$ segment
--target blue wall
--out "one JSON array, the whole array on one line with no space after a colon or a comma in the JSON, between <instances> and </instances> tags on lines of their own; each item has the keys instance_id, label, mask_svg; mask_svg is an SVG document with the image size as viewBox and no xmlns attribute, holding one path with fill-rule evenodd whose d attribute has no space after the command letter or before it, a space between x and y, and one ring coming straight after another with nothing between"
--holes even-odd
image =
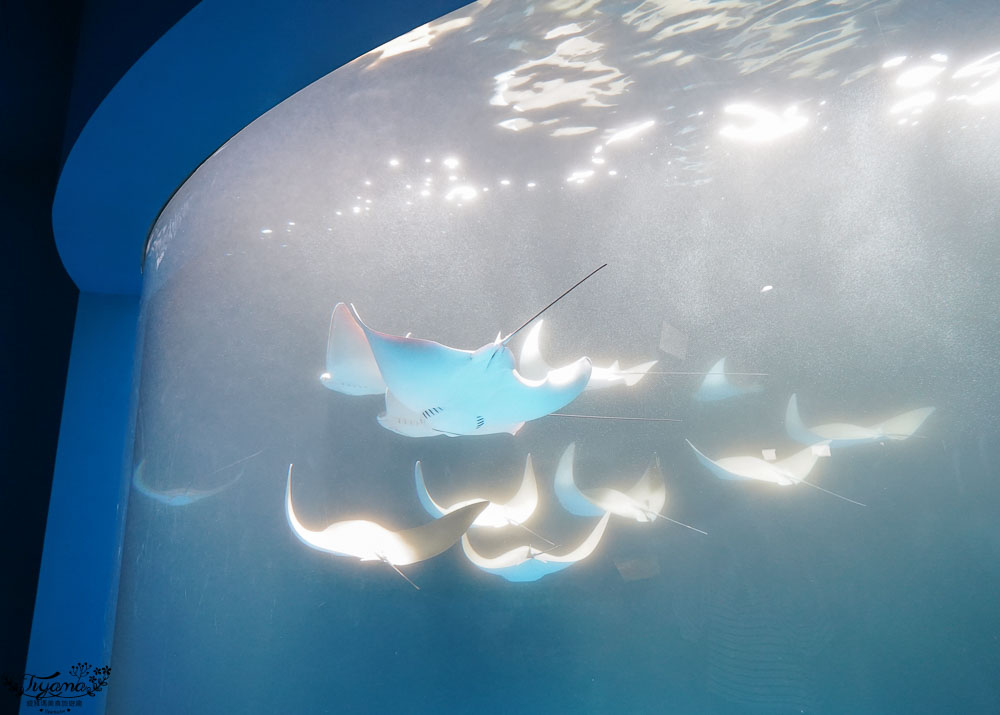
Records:
<instances>
[{"instance_id":1,"label":"blue wall","mask_svg":"<svg viewBox=\"0 0 1000 715\"><path fill-rule=\"evenodd\" d=\"M139 297L82 293L79 298L45 539L27 668L27 672L45 676L57 671L65 672L74 664L83 660L99 667L108 663L110 651L110 629L115 601L120 539L127 486L124 460L130 448L131 387ZM37 708L28 709L24 699L21 712L37 713Z\"/></svg>"}]
</instances>

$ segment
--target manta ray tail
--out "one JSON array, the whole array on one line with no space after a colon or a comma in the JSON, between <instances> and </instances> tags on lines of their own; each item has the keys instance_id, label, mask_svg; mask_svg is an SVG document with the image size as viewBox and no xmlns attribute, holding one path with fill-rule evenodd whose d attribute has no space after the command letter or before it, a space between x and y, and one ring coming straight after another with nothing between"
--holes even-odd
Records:
<instances>
[{"instance_id":1,"label":"manta ray tail","mask_svg":"<svg viewBox=\"0 0 1000 715\"><path fill-rule=\"evenodd\" d=\"M499 341L499 344L506 345L508 341L521 330L529 325L537 318L588 279L608 265L606 262L594 270L567 290L521 325L506 337Z\"/></svg>"},{"instance_id":2,"label":"manta ray tail","mask_svg":"<svg viewBox=\"0 0 1000 715\"><path fill-rule=\"evenodd\" d=\"M803 479L799 482L818 490L859 506L866 507L867 505L851 499L816 485Z\"/></svg>"},{"instance_id":3,"label":"manta ray tail","mask_svg":"<svg viewBox=\"0 0 1000 715\"><path fill-rule=\"evenodd\" d=\"M395 565L383 558L383 562L387 564L400 576L411 585L415 589L419 591L420 587L416 584L408 577Z\"/></svg>"},{"instance_id":4,"label":"manta ray tail","mask_svg":"<svg viewBox=\"0 0 1000 715\"><path fill-rule=\"evenodd\" d=\"M679 525L707 536L708 532L702 530L666 516L661 513L657 512L650 512L654 515L665 520L675 524Z\"/></svg>"}]
</instances>

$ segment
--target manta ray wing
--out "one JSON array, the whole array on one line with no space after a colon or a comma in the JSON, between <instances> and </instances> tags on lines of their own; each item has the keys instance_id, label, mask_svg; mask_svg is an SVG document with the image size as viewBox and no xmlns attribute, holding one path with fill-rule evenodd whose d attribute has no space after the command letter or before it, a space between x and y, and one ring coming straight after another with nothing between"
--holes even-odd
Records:
<instances>
[{"instance_id":1,"label":"manta ray wing","mask_svg":"<svg viewBox=\"0 0 1000 715\"><path fill-rule=\"evenodd\" d=\"M396 532L369 520L348 520L331 524L321 531L314 531L303 525L295 513L291 496L291 481L290 468L286 489L285 505L287 520L294 534L304 543L313 548L338 555L351 556L364 560L382 560L394 566L403 566L428 559L441 553L456 543L483 509L487 507L487 502L478 502L464 507L422 526Z\"/></svg>"},{"instance_id":2,"label":"manta ray wing","mask_svg":"<svg viewBox=\"0 0 1000 715\"><path fill-rule=\"evenodd\" d=\"M717 477L724 480L731 481L741 481L753 479L743 473L739 473L726 468L716 461L709 458L692 444L689 440L685 440L694 452L700 463Z\"/></svg>"},{"instance_id":3,"label":"manta ray wing","mask_svg":"<svg viewBox=\"0 0 1000 715\"><path fill-rule=\"evenodd\" d=\"M436 519L446 514L446 509L437 503L430 495L427 489L423 475L421 462L417 460L414 466L414 475L418 499L425 510L429 514Z\"/></svg>"},{"instance_id":4,"label":"manta ray wing","mask_svg":"<svg viewBox=\"0 0 1000 715\"><path fill-rule=\"evenodd\" d=\"M762 386L756 385L739 386L732 383L725 371L726 357L715 363L706 375L695 395L695 399L702 402L712 402L725 400L739 396L755 393L762 391Z\"/></svg>"},{"instance_id":5,"label":"manta ray wing","mask_svg":"<svg viewBox=\"0 0 1000 715\"><path fill-rule=\"evenodd\" d=\"M740 393L729 381L725 373L725 358L722 358L709 370L696 393L695 398L700 401L707 402L724 400L735 396Z\"/></svg>"},{"instance_id":6,"label":"manta ray wing","mask_svg":"<svg viewBox=\"0 0 1000 715\"><path fill-rule=\"evenodd\" d=\"M525 337L520 350L518 361L518 372L526 379L535 380L544 379L547 375L551 368L541 355L540 346L540 333L544 320L539 319L531 328Z\"/></svg>"},{"instance_id":7,"label":"manta ray wing","mask_svg":"<svg viewBox=\"0 0 1000 715\"><path fill-rule=\"evenodd\" d=\"M323 385L332 390L350 395L366 395L383 393L386 387L364 331L342 301L336 305L332 312L328 336L325 367L326 371L320 378Z\"/></svg>"},{"instance_id":8,"label":"manta ray wing","mask_svg":"<svg viewBox=\"0 0 1000 715\"><path fill-rule=\"evenodd\" d=\"M801 418L798 407L796 394L792 394L786 408L785 424L787 433L791 439L802 444L810 445L823 441L824 438L807 428L804 424Z\"/></svg>"},{"instance_id":9,"label":"manta ray wing","mask_svg":"<svg viewBox=\"0 0 1000 715\"><path fill-rule=\"evenodd\" d=\"M620 370L621 377L627 387L632 387L645 377L649 370L657 364L658 360L653 360L635 365L625 370ZM617 360L612 369L617 371ZM591 386L588 383L588 388Z\"/></svg>"},{"instance_id":10,"label":"manta ray wing","mask_svg":"<svg viewBox=\"0 0 1000 715\"><path fill-rule=\"evenodd\" d=\"M397 536L414 554L413 562L426 560L443 552L459 541L482 511L490 504L486 501L480 501L460 508L432 522L416 527L398 532ZM395 565L406 565L400 562Z\"/></svg>"},{"instance_id":11,"label":"manta ray wing","mask_svg":"<svg viewBox=\"0 0 1000 715\"><path fill-rule=\"evenodd\" d=\"M575 453L575 443L571 443L564 451L557 466L554 489L559 502L570 513L579 516L601 516L606 514L605 510L597 506L582 492L578 488L575 483L573 469L573 464Z\"/></svg>"},{"instance_id":12,"label":"manta ray wing","mask_svg":"<svg viewBox=\"0 0 1000 715\"><path fill-rule=\"evenodd\" d=\"M536 559L552 563L563 563L570 564L578 562L590 556L598 546L606 530L611 514L605 513L590 533L579 546L568 553L563 555L558 555L551 553L544 553L537 555Z\"/></svg>"},{"instance_id":13,"label":"manta ray wing","mask_svg":"<svg viewBox=\"0 0 1000 715\"><path fill-rule=\"evenodd\" d=\"M664 509L666 502L666 491L665 482L658 455L654 454L649 465L641 478L626 494L645 514L651 522Z\"/></svg>"},{"instance_id":14,"label":"manta ray wing","mask_svg":"<svg viewBox=\"0 0 1000 715\"><path fill-rule=\"evenodd\" d=\"M912 410L885 421L875 426L874 429L889 439L902 440L909 438L920 428L925 420L933 413L935 408L929 407Z\"/></svg>"},{"instance_id":15,"label":"manta ray wing","mask_svg":"<svg viewBox=\"0 0 1000 715\"><path fill-rule=\"evenodd\" d=\"M810 446L788 457L775 463L775 465L785 470L797 480L802 481L807 477L814 467L819 457L819 451Z\"/></svg>"},{"instance_id":16,"label":"manta ray wing","mask_svg":"<svg viewBox=\"0 0 1000 715\"><path fill-rule=\"evenodd\" d=\"M505 515L509 522L515 524L522 524L532 516L538 505L538 491L536 478L531 455L527 454L522 482L517 492L504 506Z\"/></svg>"},{"instance_id":17,"label":"manta ray wing","mask_svg":"<svg viewBox=\"0 0 1000 715\"><path fill-rule=\"evenodd\" d=\"M353 316L364 332L385 383L391 393L405 406L418 413L428 409L438 407L444 402L449 401L462 386L459 379L463 368L468 368L473 352L451 348L430 340L394 336L376 331L368 327L360 318L352 304L351 308Z\"/></svg>"}]
</instances>

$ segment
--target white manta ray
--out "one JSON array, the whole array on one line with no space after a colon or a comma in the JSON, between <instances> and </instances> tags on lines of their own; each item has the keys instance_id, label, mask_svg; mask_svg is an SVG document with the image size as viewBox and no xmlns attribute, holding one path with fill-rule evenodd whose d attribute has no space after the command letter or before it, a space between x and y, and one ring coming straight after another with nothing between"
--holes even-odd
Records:
<instances>
[{"instance_id":1,"label":"white manta ray","mask_svg":"<svg viewBox=\"0 0 1000 715\"><path fill-rule=\"evenodd\" d=\"M590 378L585 389L592 390L622 385L630 387L638 383L657 362L656 360L643 363L627 369L622 369L616 359L608 368L593 366ZM538 320L528 333L521 348L517 369L522 376L529 379L542 379L553 370L541 355L539 341L543 320Z\"/></svg>"},{"instance_id":2,"label":"white manta ray","mask_svg":"<svg viewBox=\"0 0 1000 715\"><path fill-rule=\"evenodd\" d=\"M576 486L573 473L573 465L575 454L575 443L571 443L563 453L557 467L555 482L555 492L558 499L566 510L578 516L594 516L609 513L640 522L651 522L661 518L701 533L707 533L661 514L666 502L666 488L658 457L654 455L648 467L640 479L626 492L608 488L580 489Z\"/></svg>"},{"instance_id":3,"label":"white manta ray","mask_svg":"<svg viewBox=\"0 0 1000 715\"><path fill-rule=\"evenodd\" d=\"M820 450L808 447L785 459L772 462L753 456L742 456L722 458L717 460L710 459L695 447L689 440L685 440L695 453L701 464L718 477L725 480L752 480L772 483L781 486L788 486L802 482L810 474L818 459Z\"/></svg>"},{"instance_id":4,"label":"white manta ray","mask_svg":"<svg viewBox=\"0 0 1000 715\"><path fill-rule=\"evenodd\" d=\"M549 551L538 550L529 545L522 545L495 557L485 557L474 550L467 534L462 536L462 549L469 560L481 570L498 575L511 582L524 582L535 581L549 574L560 571L590 556L597 547L605 532L610 515L606 513L587 537L578 547L563 555L556 555Z\"/></svg>"},{"instance_id":5,"label":"white manta ray","mask_svg":"<svg viewBox=\"0 0 1000 715\"><path fill-rule=\"evenodd\" d=\"M402 576L397 567L420 562L441 554L457 542L477 517L489 504L485 501L474 502L434 521L411 529L392 531L374 522L366 520L350 520L332 523L321 531L310 530L301 523L294 512L291 495L291 464L286 487L285 505L287 520L293 532L307 546L336 555L354 557L364 561L381 561L391 566Z\"/></svg>"},{"instance_id":6,"label":"white manta ray","mask_svg":"<svg viewBox=\"0 0 1000 715\"><path fill-rule=\"evenodd\" d=\"M726 358L721 358L708 372L695 395L695 399L702 402L720 401L743 395L761 392L762 387L756 384L743 386L733 384L727 375L725 369Z\"/></svg>"},{"instance_id":7,"label":"white manta ray","mask_svg":"<svg viewBox=\"0 0 1000 715\"><path fill-rule=\"evenodd\" d=\"M565 406L582 392L590 378L592 367L589 358L585 357L538 380L525 379L515 368L513 355L500 338L474 351L451 348L429 340L394 336L376 331L365 325L351 305L355 319L364 332L381 374L389 391L400 404L423 418L427 427L437 433L449 435L477 435L516 431L520 423L540 418Z\"/></svg>"},{"instance_id":8,"label":"white manta ray","mask_svg":"<svg viewBox=\"0 0 1000 715\"><path fill-rule=\"evenodd\" d=\"M381 394L386 391L386 387L364 332L344 303L340 301L332 311L328 336L325 367L326 371L320 377L321 383L329 389L348 395L364 395Z\"/></svg>"},{"instance_id":9,"label":"white manta ray","mask_svg":"<svg viewBox=\"0 0 1000 715\"><path fill-rule=\"evenodd\" d=\"M826 450L818 448L823 444L808 447L782 460L771 462L752 456L739 456L712 460L697 449L689 440L685 440L695 453L699 461L711 472L720 479L734 481L760 481L785 486L804 484L848 502L861 506L866 505L826 489L806 480L821 455L827 454Z\"/></svg>"},{"instance_id":10,"label":"white manta ray","mask_svg":"<svg viewBox=\"0 0 1000 715\"><path fill-rule=\"evenodd\" d=\"M889 440L904 440L912 436L923 423L934 411L933 407L915 409L869 427L843 423L830 423L808 428L802 423L797 404L797 398L794 393L790 398L786 411L785 425L788 435L794 440L803 444L814 444L827 441L832 449Z\"/></svg>"},{"instance_id":11,"label":"white manta ray","mask_svg":"<svg viewBox=\"0 0 1000 715\"><path fill-rule=\"evenodd\" d=\"M471 526L497 528L512 525L521 525L533 515L538 503L538 495L537 484L530 454L526 458L524 474L520 487L510 500L504 503L491 502L479 515ZM418 499L427 512L436 519L480 500L464 500L447 507L439 505L429 494L423 476L421 461L416 461L414 471Z\"/></svg>"}]
</instances>

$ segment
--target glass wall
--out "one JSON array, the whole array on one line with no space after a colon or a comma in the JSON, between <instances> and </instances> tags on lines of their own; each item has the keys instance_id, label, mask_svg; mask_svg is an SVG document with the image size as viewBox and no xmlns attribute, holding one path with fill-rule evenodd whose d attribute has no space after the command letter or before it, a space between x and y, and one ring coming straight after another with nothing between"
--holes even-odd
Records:
<instances>
[{"instance_id":1,"label":"glass wall","mask_svg":"<svg viewBox=\"0 0 1000 715\"><path fill-rule=\"evenodd\" d=\"M110 713L445 712L985 712L1000 709L998 620L997 349L1000 116L1000 19L991 3L518 0L477 3L410 33L333 72L268 112L217 151L175 194L152 231L146 258L136 439L109 694ZM567 289L606 263L538 319L518 328Z\"/></svg>"}]
</instances>

